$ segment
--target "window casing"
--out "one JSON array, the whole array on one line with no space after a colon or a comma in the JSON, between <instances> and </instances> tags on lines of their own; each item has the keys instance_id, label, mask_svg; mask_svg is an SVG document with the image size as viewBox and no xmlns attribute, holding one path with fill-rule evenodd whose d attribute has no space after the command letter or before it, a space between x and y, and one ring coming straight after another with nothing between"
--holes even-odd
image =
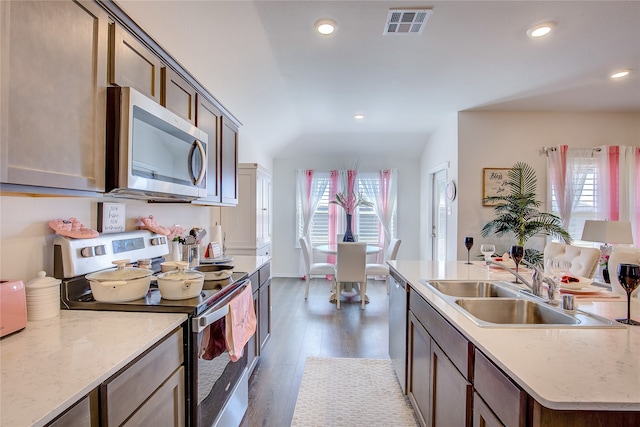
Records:
<instances>
[{"instance_id":1,"label":"window casing","mask_svg":"<svg viewBox=\"0 0 640 427\"><path fill-rule=\"evenodd\" d=\"M329 178L329 173L317 173L318 185L325 185L325 190L312 217L309 232L312 246L315 246L329 243L329 195L330 191ZM358 241L374 244L379 244L379 235L383 233L381 225L373 207L369 207L359 206L352 220L352 232L358 235ZM380 180L378 176L373 174L360 174L357 179L356 192L361 192L361 183L366 180L378 191ZM302 236L303 222L301 213L301 202L298 198L296 215L297 221L297 234L298 238ZM344 231L346 227L346 220L343 209L338 207L338 230ZM395 236L396 213L394 211L391 223L391 235Z\"/></svg>"}]
</instances>

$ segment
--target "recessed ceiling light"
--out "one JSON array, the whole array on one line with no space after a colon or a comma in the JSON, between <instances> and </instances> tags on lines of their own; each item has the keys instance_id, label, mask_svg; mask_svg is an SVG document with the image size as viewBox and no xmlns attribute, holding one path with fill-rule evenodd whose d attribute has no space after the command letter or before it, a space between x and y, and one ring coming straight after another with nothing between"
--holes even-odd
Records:
<instances>
[{"instance_id":1,"label":"recessed ceiling light","mask_svg":"<svg viewBox=\"0 0 640 427\"><path fill-rule=\"evenodd\" d=\"M615 72L610 75L610 78L615 79L617 79L625 77L629 75L631 70L627 69L623 69L625 70L619 70Z\"/></svg>"},{"instance_id":2,"label":"recessed ceiling light","mask_svg":"<svg viewBox=\"0 0 640 427\"><path fill-rule=\"evenodd\" d=\"M544 23L538 24L532 27L527 30L527 35L531 38L539 38L547 35L555 28L556 24L553 22L546 22Z\"/></svg>"},{"instance_id":3,"label":"recessed ceiling light","mask_svg":"<svg viewBox=\"0 0 640 427\"><path fill-rule=\"evenodd\" d=\"M354 115L354 119L359 120L363 120L365 116L364 114L359 113Z\"/></svg>"},{"instance_id":4,"label":"recessed ceiling light","mask_svg":"<svg viewBox=\"0 0 640 427\"><path fill-rule=\"evenodd\" d=\"M320 19L322 20L318 20L315 24L315 27L318 32L323 35L329 35L333 33L335 31L336 27L336 22L330 19Z\"/></svg>"}]
</instances>

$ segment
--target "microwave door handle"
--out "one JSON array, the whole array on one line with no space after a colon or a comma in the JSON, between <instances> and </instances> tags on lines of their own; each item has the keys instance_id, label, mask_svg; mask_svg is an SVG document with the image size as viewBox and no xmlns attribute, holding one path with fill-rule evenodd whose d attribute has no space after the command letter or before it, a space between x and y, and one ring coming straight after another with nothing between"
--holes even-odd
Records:
<instances>
[{"instance_id":1,"label":"microwave door handle","mask_svg":"<svg viewBox=\"0 0 640 427\"><path fill-rule=\"evenodd\" d=\"M194 185L198 186L204 178L206 169L206 154L205 150L203 146L199 140L195 139L191 147L189 154L189 172L193 181ZM194 176L192 164L194 154L196 147L200 153L202 161L198 177Z\"/></svg>"}]
</instances>

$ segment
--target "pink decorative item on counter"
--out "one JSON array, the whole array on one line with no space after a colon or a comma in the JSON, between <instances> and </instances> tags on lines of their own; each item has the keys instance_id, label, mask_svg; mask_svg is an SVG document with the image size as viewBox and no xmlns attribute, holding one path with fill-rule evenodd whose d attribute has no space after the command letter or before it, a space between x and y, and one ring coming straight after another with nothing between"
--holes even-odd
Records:
<instances>
[{"instance_id":1,"label":"pink decorative item on counter","mask_svg":"<svg viewBox=\"0 0 640 427\"><path fill-rule=\"evenodd\" d=\"M2 337L24 329L27 323L27 312L25 292L25 287L22 281L18 280L9 280L11 281L0 280L0 337Z\"/></svg>"},{"instance_id":2,"label":"pink decorative item on counter","mask_svg":"<svg viewBox=\"0 0 640 427\"><path fill-rule=\"evenodd\" d=\"M178 240L186 235L186 229L182 227L179 225L173 225L175 226L169 228L170 232L168 235L169 240L171 241Z\"/></svg>"},{"instance_id":3,"label":"pink decorative item on counter","mask_svg":"<svg viewBox=\"0 0 640 427\"><path fill-rule=\"evenodd\" d=\"M143 217L139 220L143 223L143 228L144 228L161 235L168 236L170 233L170 229L166 227L157 224L152 214L147 217Z\"/></svg>"},{"instance_id":4,"label":"pink decorative item on counter","mask_svg":"<svg viewBox=\"0 0 640 427\"><path fill-rule=\"evenodd\" d=\"M49 221L48 225L59 235L74 238L94 238L99 236L98 231L87 228L75 218L72 217L68 220L58 219Z\"/></svg>"}]
</instances>

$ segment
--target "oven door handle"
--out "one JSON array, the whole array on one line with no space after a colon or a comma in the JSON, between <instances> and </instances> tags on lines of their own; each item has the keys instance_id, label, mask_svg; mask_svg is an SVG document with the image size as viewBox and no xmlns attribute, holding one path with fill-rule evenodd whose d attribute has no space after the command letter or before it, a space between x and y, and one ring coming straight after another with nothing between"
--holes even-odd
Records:
<instances>
[{"instance_id":1,"label":"oven door handle","mask_svg":"<svg viewBox=\"0 0 640 427\"><path fill-rule=\"evenodd\" d=\"M201 332L208 326L226 316L229 311L229 305L228 303L219 308L213 307L206 311L201 315L192 319L192 330L197 333ZM225 298L234 297L243 291L246 287L251 285L251 283L247 278L238 287L228 294Z\"/></svg>"},{"instance_id":2,"label":"oven door handle","mask_svg":"<svg viewBox=\"0 0 640 427\"><path fill-rule=\"evenodd\" d=\"M195 332L200 333L208 326L226 316L229 310L229 305L227 304L222 307L217 309L212 309L211 312L206 312L202 315L197 317L192 320L192 328Z\"/></svg>"}]
</instances>

